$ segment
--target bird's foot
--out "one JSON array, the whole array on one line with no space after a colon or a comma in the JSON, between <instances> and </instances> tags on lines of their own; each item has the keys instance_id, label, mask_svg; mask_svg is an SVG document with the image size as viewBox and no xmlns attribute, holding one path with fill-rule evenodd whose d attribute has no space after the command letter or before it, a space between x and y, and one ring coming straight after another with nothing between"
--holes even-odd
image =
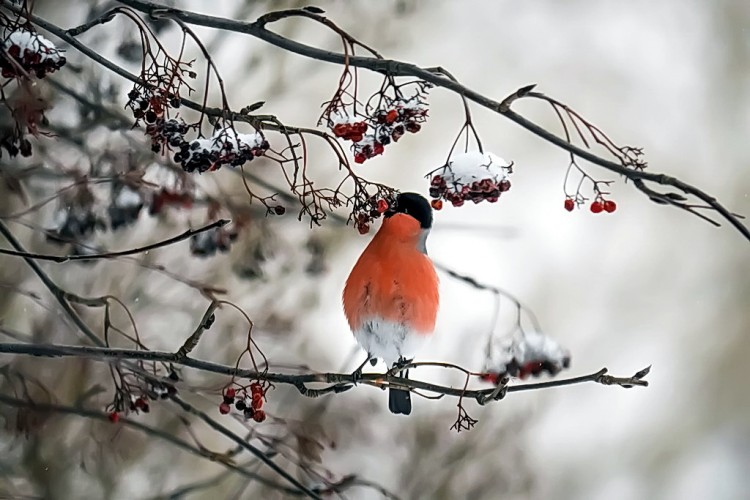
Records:
<instances>
[{"instance_id":1,"label":"bird's foot","mask_svg":"<svg viewBox=\"0 0 750 500\"><path fill-rule=\"evenodd\" d=\"M352 380L355 384L362 379L363 373L363 369L368 362L372 363L374 361L378 361L368 353L367 357L363 363L355 370L351 373Z\"/></svg>"},{"instance_id":2,"label":"bird's foot","mask_svg":"<svg viewBox=\"0 0 750 500\"><path fill-rule=\"evenodd\" d=\"M394 370L399 370L411 364L414 360L414 358L410 358L400 357L398 361L395 362L393 366Z\"/></svg>"}]
</instances>

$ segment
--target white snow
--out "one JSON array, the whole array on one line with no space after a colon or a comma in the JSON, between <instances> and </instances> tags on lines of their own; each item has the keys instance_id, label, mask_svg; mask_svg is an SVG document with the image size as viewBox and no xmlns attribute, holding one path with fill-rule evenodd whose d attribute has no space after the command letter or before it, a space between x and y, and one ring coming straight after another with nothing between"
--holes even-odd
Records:
<instances>
[{"instance_id":1,"label":"white snow","mask_svg":"<svg viewBox=\"0 0 750 500\"><path fill-rule=\"evenodd\" d=\"M488 353L487 368L488 372L504 373L513 359L521 366L531 362L551 362L560 368L564 366L566 359L570 360L570 352L553 339L543 333L534 331L524 332L518 331L495 342Z\"/></svg>"},{"instance_id":2,"label":"white snow","mask_svg":"<svg viewBox=\"0 0 750 500\"><path fill-rule=\"evenodd\" d=\"M120 190L115 199L114 202L115 205L122 208L127 207L134 207L142 205L143 201L139 193L127 186L123 186Z\"/></svg>"},{"instance_id":3,"label":"white snow","mask_svg":"<svg viewBox=\"0 0 750 500\"><path fill-rule=\"evenodd\" d=\"M500 157L492 153L483 153L479 151L472 151L455 155L442 170L437 173L443 176L448 186L456 184L461 185L469 185L477 181L484 179L491 179L496 182L501 180L507 178L508 172L507 171L511 164Z\"/></svg>"},{"instance_id":4,"label":"white snow","mask_svg":"<svg viewBox=\"0 0 750 500\"><path fill-rule=\"evenodd\" d=\"M50 59L57 63L61 57L60 52L51 41L39 34L24 30L19 30L11 33L3 42L3 48L7 51L11 46L15 45L19 46L21 58L25 51L26 50L40 54L43 62Z\"/></svg>"}]
</instances>

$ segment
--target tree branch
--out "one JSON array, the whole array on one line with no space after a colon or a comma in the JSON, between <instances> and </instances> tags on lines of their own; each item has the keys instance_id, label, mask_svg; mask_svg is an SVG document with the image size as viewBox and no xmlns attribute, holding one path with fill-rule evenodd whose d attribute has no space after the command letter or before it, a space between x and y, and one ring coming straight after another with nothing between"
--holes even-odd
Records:
<instances>
[{"instance_id":1,"label":"tree branch","mask_svg":"<svg viewBox=\"0 0 750 500\"><path fill-rule=\"evenodd\" d=\"M511 110L510 105L513 101L526 95L534 86L526 86L499 102L485 96L438 72L425 69L413 64L396 60L348 55L328 51L297 42L267 30L266 25L280 17L270 12L252 23L199 14L142 0L117 0L121 3L151 16L180 19L184 23L242 33L255 37L280 48L313 59L343 65L357 67L392 76L404 76L415 77L451 91L507 118L548 142L592 163L632 180L640 179L662 185L672 186L701 200L714 209L750 242L750 231L737 217L714 198L698 188L667 175L626 168L622 165L596 155L571 143ZM298 9L297 16L310 17L304 9ZM293 11L283 11L283 17L294 15Z\"/></svg>"},{"instance_id":2,"label":"tree branch","mask_svg":"<svg viewBox=\"0 0 750 500\"><path fill-rule=\"evenodd\" d=\"M57 263L61 263L71 261L107 259L126 256L137 254L164 247L171 245L189 238L197 234L216 228L222 227L231 221L225 219L221 219L197 229L190 229L176 236L151 244L145 246L123 251L109 252L100 254L57 256L31 253L23 251L17 251L5 249L0 249L0 254L15 256L39 260L51 261Z\"/></svg>"},{"instance_id":3,"label":"tree branch","mask_svg":"<svg viewBox=\"0 0 750 500\"><path fill-rule=\"evenodd\" d=\"M577 377L509 386L498 394L495 388L475 390L467 390L424 382L413 378L407 379L385 373L365 373L356 379L351 373L306 373L297 375L244 369L186 357L180 359L176 353L167 352L66 345L9 343L0 343L0 353L49 357L73 357L86 358L109 362L117 360L146 361L171 363L208 372L252 380L264 380L273 383L291 385L298 389L301 384L316 383L331 384L340 388L356 384L368 385L380 388L392 386L403 389L428 391L440 395L475 399L481 403L486 402L489 395L494 395L496 399L502 399L505 393L520 392L592 382L604 385L615 385L623 387L639 386L646 387L649 383L643 379L648 373L649 369L637 373L632 377L615 377L608 375L606 368L591 374ZM332 390L325 392L340 392L345 389ZM309 394L315 398L321 394Z\"/></svg>"},{"instance_id":4,"label":"tree branch","mask_svg":"<svg viewBox=\"0 0 750 500\"><path fill-rule=\"evenodd\" d=\"M301 492L296 489L287 487L256 474L225 460L218 459L216 454L206 449L195 446L186 441L175 436L173 432L167 432L126 417L120 417L117 425L122 425L139 431L162 440L178 448L200 457L219 463L226 468L269 487L289 495L300 496ZM103 412L86 408L36 402L28 400L15 398L0 393L0 403L13 407L26 409L41 412L47 412L74 415L97 421L109 423L109 415Z\"/></svg>"}]
</instances>

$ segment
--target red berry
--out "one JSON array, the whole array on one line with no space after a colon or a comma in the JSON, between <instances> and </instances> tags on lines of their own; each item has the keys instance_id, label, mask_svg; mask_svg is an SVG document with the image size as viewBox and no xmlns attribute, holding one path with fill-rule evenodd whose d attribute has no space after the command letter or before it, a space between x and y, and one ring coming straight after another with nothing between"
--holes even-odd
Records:
<instances>
[{"instance_id":1,"label":"red berry","mask_svg":"<svg viewBox=\"0 0 750 500\"><path fill-rule=\"evenodd\" d=\"M256 410L260 409L263 405L263 399L262 395L255 393L257 394L253 394L252 399L252 407L255 411Z\"/></svg>"},{"instance_id":2,"label":"red berry","mask_svg":"<svg viewBox=\"0 0 750 500\"><path fill-rule=\"evenodd\" d=\"M395 110L390 110L386 115L385 119L386 123L390 124L394 122L395 122L398 117L398 111L394 109Z\"/></svg>"},{"instance_id":3,"label":"red berry","mask_svg":"<svg viewBox=\"0 0 750 500\"><path fill-rule=\"evenodd\" d=\"M236 392L235 388L231 387L230 387L225 390L224 396L231 399L235 398L236 394Z\"/></svg>"},{"instance_id":4,"label":"red berry","mask_svg":"<svg viewBox=\"0 0 750 500\"><path fill-rule=\"evenodd\" d=\"M354 155L354 159L355 163L362 164L367 158L365 154L363 153L358 153Z\"/></svg>"},{"instance_id":5,"label":"red berry","mask_svg":"<svg viewBox=\"0 0 750 500\"><path fill-rule=\"evenodd\" d=\"M358 230L361 235L367 234L369 231L369 225L366 223L359 223L357 227Z\"/></svg>"},{"instance_id":6,"label":"red berry","mask_svg":"<svg viewBox=\"0 0 750 500\"><path fill-rule=\"evenodd\" d=\"M455 207L459 207L463 205L464 203L464 199L460 198L453 198L451 201L453 206Z\"/></svg>"},{"instance_id":7,"label":"red berry","mask_svg":"<svg viewBox=\"0 0 750 500\"><path fill-rule=\"evenodd\" d=\"M363 134L359 133L354 133L346 137L350 140L356 143L362 141L363 139Z\"/></svg>"},{"instance_id":8,"label":"red berry","mask_svg":"<svg viewBox=\"0 0 750 500\"><path fill-rule=\"evenodd\" d=\"M144 409L148 406L146 402L143 398L139 397L134 402L134 404L135 408L140 409Z\"/></svg>"},{"instance_id":9,"label":"red berry","mask_svg":"<svg viewBox=\"0 0 750 500\"><path fill-rule=\"evenodd\" d=\"M431 185L437 187L442 185L444 181L444 179L439 175L435 175L431 180Z\"/></svg>"},{"instance_id":10,"label":"red berry","mask_svg":"<svg viewBox=\"0 0 750 500\"><path fill-rule=\"evenodd\" d=\"M335 136L339 137L343 137L346 133L347 129L347 124L341 123L340 123L333 126L332 130Z\"/></svg>"},{"instance_id":11,"label":"red berry","mask_svg":"<svg viewBox=\"0 0 750 500\"><path fill-rule=\"evenodd\" d=\"M388 202L382 199L377 201L377 211L382 214L383 213L388 210L389 206Z\"/></svg>"},{"instance_id":12,"label":"red berry","mask_svg":"<svg viewBox=\"0 0 750 500\"><path fill-rule=\"evenodd\" d=\"M491 203L496 203L499 199L499 197L495 196L490 196L486 198L487 201Z\"/></svg>"},{"instance_id":13,"label":"red berry","mask_svg":"<svg viewBox=\"0 0 750 500\"><path fill-rule=\"evenodd\" d=\"M373 146L373 156L379 155L383 153L384 151L384 145L378 142L375 142Z\"/></svg>"},{"instance_id":14,"label":"red berry","mask_svg":"<svg viewBox=\"0 0 750 500\"><path fill-rule=\"evenodd\" d=\"M616 203L614 201L610 200L606 200L603 205L603 208L606 212L611 213L615 211L617 207Z\"/></svg>"},{"instance_id":15,"label":"red berry","mask_svg":"<svg viewBox=\"0 0 750 500\"><path fill-rule=\"evenodd\" d=\"M262 410L258 410L254 412L252 417L256 422L260 422L259 423L264 421L266 417L265 412Z\"/></svg>"},{"instance_id":16,"label":"red berry","mask_svg":"<svg viewBox=\"0 0 750 500\"><path fill-rule=\"evenodd\" d=\"M111 412L108 414L108 418L111 423L115 423L119 422L119 420L120 416L118 412Z\"/></svg>"},{"instance_id":17,"label":"red berry","mask_svg":"<svg viewBox=\"0 0 750 500\"><path fill-rule=\"evenodd\" d=\"M603 209L602 203L598 201L595 201L591 204L590 209L592 213L600 213Z\"/></svg>"},{"instance_id":18,"label":"red berry","mask_svg":"<svg viewBox=\"0 0 750 500\"><path fill-rule=\"evenodd\" d=\"M564 203L564 206L565 210L569 211L569 212L574 210L575 204L574 200L570 198L567 198Z\"/></svg>"},{"instance_id":19,"label":"red berry","mask_svg":"<svg viewBox=\"0 0 750 500\"><path fill-rule=\"evenodd\" d=\"M253 382L250 386L251 392L253 395L257 393L262 394L263 390L260 384L256 382Z\"/></svg>"},{"instance_id":20,"label":"red berry","mask_svg":"<svg viewBox=\"0 0 750 500\"><path fill-rule=\"evenodd\" d=\"M442 200L436 199L431 201L431 205L434 210L440 210L443 208L443 204Z\"/></svg>"},{"instance_id":21,"label":"red berry","mask_svg":"<svg viewBox=\"0 0 750 500\"><path fill-rule=\"evenodd\" d=\"M508 191L510 189L511 185L510 181L506 180L508 179L502 179L498 185L499 190L502 192Z\"/></svg>"},{"instance_id":22,"label":"red berry","mask_svg":"<svg viewBox=\"0 0 750 500\"><path fill-rule=\"evenodd\" d=\"M230 405L226 403L221 403L219 406L219 412L224 415L228 414L230 411Z\"/></svg>"},{"instance_id":23,"label":"red berry","mask_svg":"<svg viewBox=\"0 0 750 500\"><path fill-rule=\"evenodd\" d=\"M410 122L406 124L406 130L411 133L418 133L421 129L421 125L415 122Z\"/></svg>"},{"instance_id":24,"label":"red berry","mask_svg":"<svg viewBox=\"0 0 750 500\"><path fill-rule=\"evenodd\" d=\"M364 134L368 128L368 124L366 122L362 121L363 122L358 122L353 125L355 131L360 134Z\"/></svg>"},{"instance_id":25,"label":"red berry","mask_svg":"<svg viewBox=\"0 0 750 500\"><path fill-rule=\"evenodd\" d=\"M500 374L496 372L486 372L488 373L483 373L479 375L479 378L484 381L497 385L500 379Z\"/></svg>"}]
</instances>

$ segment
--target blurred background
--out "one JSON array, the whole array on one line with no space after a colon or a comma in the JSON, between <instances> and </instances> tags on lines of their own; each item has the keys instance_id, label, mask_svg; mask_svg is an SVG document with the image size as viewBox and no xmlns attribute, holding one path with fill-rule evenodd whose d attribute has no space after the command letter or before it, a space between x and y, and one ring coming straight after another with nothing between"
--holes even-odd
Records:
<instances>
[{"instance_id":1,"label":"blurred background","mask_svg":"<svg viewBox=\"0 0 750 500\"><path fill-rule=\"evenodd\" d=\"M335 480L353 472L406 498L537 499L741 499L750 488L750 268L749 244L731 227L717 228L685 212L652 203L632 186L593 166L580 163L597 180L616 180L611 189L618 211L596 216L586 210L564 211L563 181L568 155L497 115L473 106L474 120L486 149L516 163L512 189L497 202L438 211L428 247L434 261L512 293L535 312L545 332L571 350L573 363L566 375L584 375L606 366L613 375L627 376L651 364L650 387L627 390L590 384L516 394L482 408L468 402L467 411L480 422L470 432L453 432L457 401L416 398L411 418L390 415L385 394L368 386L313 401L281 386L269 395L267 432L289 437L289 428L322 444L314 451ZM620 144L644 147L649 170L675 176L714 195L733 212L750 215L750 3L742 1L488 1L316 2L332 20L389 58L447 68L465 85L497 101L527 84L570 105ZM283 218L254 218L231 252L206 259L191 256L186 243L148 253L143 259L186 278L227 289L227 298L243 308L255 323L255 339L274 365L306 365L317 371L351 370L361 361L339 305L344 280L369 238L330 219L312 230L289 210ZM161 498L190 481L216 477L224 469L138 433L56 417L30 437L19 436L10 426L0 436L0 486L10 498ZM262 112L276 115L285 124L312 127L335 89L342 68L291 54L239 34L196 28L221 70L233 109L264 99ZM137 265L119 260L90 265L42 265L62 287L86 296L116 295L134 312L144 343L153 349L176 350L199 319L208 303L195 289ZM487 333L511 331L515 312L511 303L501 300L500 317L493 323L494 296L441 274L441 307L434 341L417 357L482 370ZM429 95L430 117L421 131L388 148L386 154L356 167L363 177L405 190L428 191L424 174L442 164L463 121L460 98L436 88ZM15 259L0 259L0 278L5 286L39 293L48 309L16 292L0 293L2 326L31 334L37 342L75 343L78 339L38 280ZM125 153L135 139L149 149L140 131L101 125L85 131L87 154L49 138L42 141L60 165L85 169L106 155ZM59 401L73 401L105 368L89 362L4 358L18 370L33 370ZM130 86L69 49L70 68L55 77L91 97L94 86L113 110L122 111ZM206 222L199 215L178 213L156 219L144 216L129 230L103 234L96 242L110 249L131 248ZM223 311L194 354L202 359L231 364L244 347L247 324L238 313ZM250 21L268 11L305 3L214 0L210 2L179 1L180 8ZM134 70L120 48L138 33L122 19L80 37L87 44ZM184 498L281 498L278 494L236 475L228 475ZM291 19L272 26L281 35L332 50L340 50L335 36L307 20ZM65 28L84 22L90 6L36 0L35 13ZM247 196L233 173L225 169L196 180L205 191L241 203ZM50 88L57 104L48 114L51 123L79 134L85 121L74 102ZM341 175L332 156L321 144L312 144L309 163L318 184L336 184ZM214 413L224 379L185 372L186 381L207 391L195 395L197 405ZM556 115L541 102L520 101L515 109L560 134ZM186 435L167 405L139 418ZM30 251L55 251L38 231L12 226ZM412 377L455 385L464 383L460 374L421 368ZM32 199L42 199L71 181L28 182ZM278 164L260 161L250 164L254 174L279 186ZM197 424L191 429L209 449L227 448L230 444ZM55 208L54 203L25 217L28 222L47 228ZM382 498L372 488L352 488L342 498ZM379 77L360 71L363 88L375 91ZM161 40L179 43L179 30L169 26L160 33ZM8 197L2 202L5 214L23 209L22 202ZM92 325L100 325L101 311L82 310Z\"/></svg>"}]
</instances>

